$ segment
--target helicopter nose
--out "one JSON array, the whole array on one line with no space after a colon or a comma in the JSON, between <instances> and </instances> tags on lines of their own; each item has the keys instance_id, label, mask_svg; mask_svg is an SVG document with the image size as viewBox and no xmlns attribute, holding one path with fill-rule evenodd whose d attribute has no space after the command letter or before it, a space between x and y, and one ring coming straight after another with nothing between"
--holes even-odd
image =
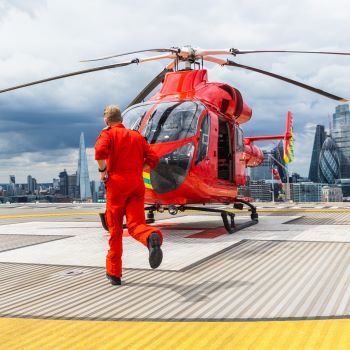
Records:
<instances>
[{"instance_id":1,"label":"helicopter nose","mask_svg":"<svg viewBox=\"0 0 350 350\"><path fill-rule=\"evenodd\" d=\"M151 170L150 177L153 189L157 193L162 194L173 191L181 185L185 179L189 169L193 155L194 151L194 143L189 143L182 146L169 153L166 154L161 157L157 167Z\"/></svg>"}]
</instances>

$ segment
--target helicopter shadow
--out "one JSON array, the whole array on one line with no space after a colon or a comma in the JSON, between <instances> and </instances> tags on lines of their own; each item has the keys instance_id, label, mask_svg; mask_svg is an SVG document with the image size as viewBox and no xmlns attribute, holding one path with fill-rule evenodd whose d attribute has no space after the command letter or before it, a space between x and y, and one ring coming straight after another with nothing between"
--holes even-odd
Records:
<instances>
[{"instance_id":1,"label":"helicopter shadow","mask_svg":"<svg viewBox=\"0 0 350 350\"><path fill-rule=\"evenodd\" d=\"M245 281L234 280L220 282L218 281L207 281L196 283L192 283L188 285L182 285L174 283L141 283L133 282L125 283L125 287L151 288L164 289L169 290L177 294L179 298L183 299L184 302L188 302L195 303L210 300L210 297L212 294L221 293L226 290L251 286L253 283Z\"/></svg>"}]
</instances>

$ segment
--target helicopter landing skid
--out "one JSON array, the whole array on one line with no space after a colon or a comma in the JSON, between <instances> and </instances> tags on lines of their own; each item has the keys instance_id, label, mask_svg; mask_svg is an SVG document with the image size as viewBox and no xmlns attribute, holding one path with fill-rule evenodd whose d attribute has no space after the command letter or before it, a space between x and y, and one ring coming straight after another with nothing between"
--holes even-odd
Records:
<instances>
[{"instance_id":1,"label":"helicopter landing skid","mask_svg":"<svg viewBox=\"0 0 350 350\"><path fill-rule=\"evenodd\" d=\"M223 221L224 226L228 233L232 234L242 229L249 227L258 223L258 214L255 207L250 203L240 199L236 201L240 203L234 203L234 208L242 211L244 203L250 207L249 211L251 211L251 221L246 222L239 224L235 224L235 213L222 209L210 208L206 208L191 206L181 206L178 208L180 211L191 210L202 211L207 212L220 213Z\"/></svg>"}]
</instances>

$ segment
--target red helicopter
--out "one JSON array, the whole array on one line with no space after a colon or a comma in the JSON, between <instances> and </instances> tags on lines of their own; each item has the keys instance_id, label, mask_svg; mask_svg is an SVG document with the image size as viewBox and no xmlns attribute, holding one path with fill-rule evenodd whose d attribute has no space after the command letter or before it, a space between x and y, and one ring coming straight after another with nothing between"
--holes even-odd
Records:
<instances>
[{"instance_id":1,"label":"red helicopter","mask_svg":"<svg viewBox=\"0 0 350 350\"><path fill-rule=\"evenodd\" d=\"M284 139L284 159L287 163L291 159L293 152L292 113L288 111L285 131L284 135L244 137L241 125L249 121L253 111L243 99L240 91L227 84L208 81L207 72L203 67L203 61L251 70L301 87L335 100L345 102L347 100L316 88L276 74L215 57L219 55L236 56L242 54L271 52L350 55L350 53L309 51L261 50L242 51L237 49L207 50L187 46L180 48L142 50L84 61L86 62L96 61L145 52L161 52L161 55L137 59L83 70L36 81L1 90L0 93L71 76L163 59L172 60L134 99L123 113L123 123L127 128L139 131L149 142L160 157L160 161L156 169L146 169L143 174L146 190L145 199L148 223L154 222L154 212L168 210L170 214L176 215L180 211L188 209L220 213L226 230L230 233L258 223L258 213L248 198L238 196L238 186L246 184L246 168L258 166L264 159L263 152L253 142L258 141L280 139ZM238 225L234 221L235 214L227 210L205 207L209 203L233 204L235 209L243 209L244 205L248 206L251 213L251 221ZM146 102L141 102L161 83L161 89ZM108 230L104 218L104 214L100 214L103 227ZM184 63L184 69L179 69L180 63Z\"/></svg>"}]
</instances>

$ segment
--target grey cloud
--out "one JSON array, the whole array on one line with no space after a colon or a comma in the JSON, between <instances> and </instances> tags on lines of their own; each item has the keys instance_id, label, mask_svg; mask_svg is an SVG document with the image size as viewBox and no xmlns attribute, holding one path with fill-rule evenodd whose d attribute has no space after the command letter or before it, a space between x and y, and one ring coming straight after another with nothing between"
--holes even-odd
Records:
<instances>
[{"instance_id":1,"label":"grey cloud","mask_svg":"<svg viewBox=\"0 0 350 350\"><path fill-rule=\"evenodd\" d=\"M46 5L46 1L44 0L32 0L28 1L18 0L2 0L0 4L0 19L6 17L11 10L15 10L29 15L32 17L35 17L36 11L40 8L44 7Z\"/></svg>"}]
</instances>

